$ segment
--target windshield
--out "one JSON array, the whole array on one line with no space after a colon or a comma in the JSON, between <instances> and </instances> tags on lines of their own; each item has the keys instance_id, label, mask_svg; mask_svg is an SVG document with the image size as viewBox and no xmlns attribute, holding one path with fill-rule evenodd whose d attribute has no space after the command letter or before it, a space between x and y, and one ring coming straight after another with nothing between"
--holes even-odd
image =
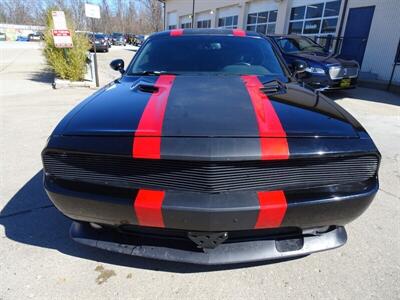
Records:
<instances>
[{"instance_id":1,"label":"windshield","mask_svg":"<svg viewBox=\"0 0 400 300\"><path fill-rule=\"evenodd\" d=\"M282 50L283 51L287 53L308 52L324 52L324 50L320 45L309 39L304 37L290 37L288 38L276 38L276 41L279 46Z\"/></svg>"},{"instance_id":2,"label":"windshield","mask_svg":"<svg viewBox=\"0 0 400 300\"><path fill-rule=\"evenodd\" d=\"M101 34L95 34L95 38L98 39L104 39L105 37L105 35Z\"/></svg>"},{"instance_id":3,"label":"windshield","mask_svg":"<svg viewBox=\"0 0 400 300\"><path fill-rule=\"evenodd\" d=\"M209 36L201 35L195 36L182 36L178 38L163 37L150 40L146 43L142 51L139 52L128 72L129 75L147 72L169 72L177 74L186 73L205 73L228 74L245 74L279 76L285 76L284 72L271 45L267 40L259 38L241 38L229 36L221 36L213 35Z\"/></svg>"}]
</instances>

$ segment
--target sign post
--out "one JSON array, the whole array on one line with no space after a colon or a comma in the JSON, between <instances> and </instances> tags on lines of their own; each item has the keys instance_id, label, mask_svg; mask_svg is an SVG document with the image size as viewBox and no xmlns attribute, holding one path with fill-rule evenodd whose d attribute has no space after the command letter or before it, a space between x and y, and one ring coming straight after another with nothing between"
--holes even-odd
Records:
<instances>
[{"instance_id":1,"label":"sign post","mask_svg":"<svg viewBox=\"0 0 400 300\"><path fill-rule=\"evenodd\" d=\"M92 19L92 41L94 52L94 67L95 71L96 87L99 87L98 64L97 66L97 56L95 40L94 23L94 19L100 19L100 7L97 5L85 3L85 16Z\"/></svg>"}]
</instances>

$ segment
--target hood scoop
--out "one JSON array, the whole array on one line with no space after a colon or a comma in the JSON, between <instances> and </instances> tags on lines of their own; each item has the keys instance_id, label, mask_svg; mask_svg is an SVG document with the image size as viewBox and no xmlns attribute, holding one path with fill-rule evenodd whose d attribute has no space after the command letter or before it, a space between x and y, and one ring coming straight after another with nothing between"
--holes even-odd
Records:
<instances>
[{"instance_id":1,"label":"hood scoop","mask_svg":"<svg viewBox=\"0 0 400 300\"><path fill-rule=\"evenodd\" d=\"M283 94L287 92L287 89L285 84L278 80L274 80L270 81L263 83L263 87L259 89L262 92L266 95L268 96L280 94Z\"/></svg>"},{"instance_id":2,"label":"hood scoop","mask_svg":"<svg viewBox=\"0 0 400 300\"><path fill-rule=\"evenodd\" d=\"M131 90L136 91L138 91L146 93L157 93L159 90L159 88L152 83L145 81L141 80L135 83L131 86Z\"/></svg>"}]
</instances>

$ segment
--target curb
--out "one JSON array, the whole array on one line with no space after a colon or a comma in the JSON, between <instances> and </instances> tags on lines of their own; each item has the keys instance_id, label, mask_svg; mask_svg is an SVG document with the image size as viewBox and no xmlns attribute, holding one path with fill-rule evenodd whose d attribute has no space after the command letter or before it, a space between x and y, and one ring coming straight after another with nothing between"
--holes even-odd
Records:
<instances>
[{"instance_id":1,"label":"curb","mask_svg":"<svg viewBox=\"0 0 400 300\"><path fill-rule=\"evenodd\" d=\"M52 84L52 87L55 89L66 88L83 87L87 87L92 89L96 89L96 85L95 82L89 81L74 81L59 79L56 78Z\"/></svg>"}]
</instances>

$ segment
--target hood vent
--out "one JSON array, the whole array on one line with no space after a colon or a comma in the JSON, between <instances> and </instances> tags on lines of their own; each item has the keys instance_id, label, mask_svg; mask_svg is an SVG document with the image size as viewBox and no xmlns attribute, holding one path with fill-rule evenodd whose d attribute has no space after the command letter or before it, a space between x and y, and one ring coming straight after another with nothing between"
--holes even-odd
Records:
<instances>
[{"instance_id":1,"label":"hood vent","mask_svg":"<svg viewBox=\"0 0 400 300\"><path fill-rule=\"evenodd\" d=\"M136 91L140 91L146 93L156 93L160 89L153 84L145 81L140 81L131 86L131 90Z\"/></svg>"},{"instance_id":2,"label":"hood vent","mask_svg":"<svg viewBox=\"0 0 400 300\"><path fill-rule=\"evenodd\" d=\"M280 81L278 80L274 80L270 81L263 83L263 87L259 89L262 92L266 95L269 96L271 95L282 94L286 93L286 85Z\"/></svg>"}]
</instances>

